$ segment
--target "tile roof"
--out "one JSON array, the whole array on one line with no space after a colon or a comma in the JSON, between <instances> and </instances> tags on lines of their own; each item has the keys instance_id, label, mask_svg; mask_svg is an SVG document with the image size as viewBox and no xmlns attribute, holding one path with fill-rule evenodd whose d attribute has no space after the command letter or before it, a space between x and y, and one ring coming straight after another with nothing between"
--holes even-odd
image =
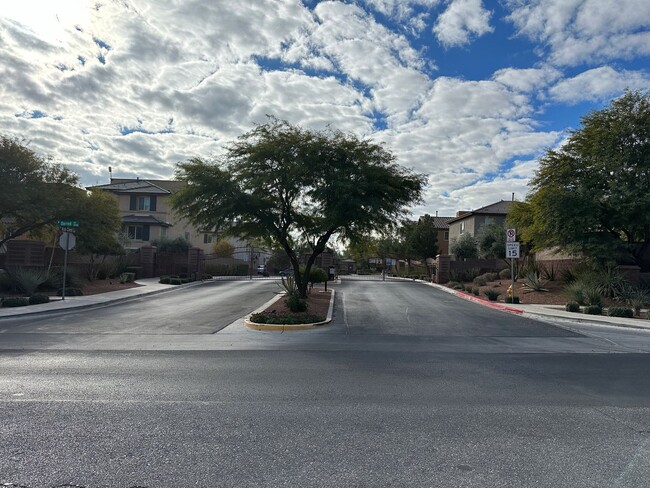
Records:
<instances>
[{"instance_id":1,"label":"tile roof","mask_svg":"<svg viewBox=\"0 0 650 488\"><path fill-rule=\"evenodd\" d=\"M183 188L187 183L177 180L155 180L133 179L113 178L110 184L92 186L87 189L100 189L110 191L117 193L137 193L160 194L171 194Z\"/></svg>"},{"instance_id":2,"label":"tile roof","mask_svg":"<svg viewBox=\"0 0 650 488\"><path fill-rule=\"evenodd\" d=\"M453 217L442 217L434 216L433 219L435 228L440 229L448 229L449 227L449 222L455 218Z\"/></svg>"},{"instance_id":3,"label":"tile roof","mask_svg":"<svg viewBox=\"0 0 650 488\"><path fill-rule=\"evenodd\" d=\"M127 215L122 217L122 222L126 224L138 224L159 225L165 227L170 227L173 225L168 222L158 219L151 215Z\"/></svg>"}]
</instances>

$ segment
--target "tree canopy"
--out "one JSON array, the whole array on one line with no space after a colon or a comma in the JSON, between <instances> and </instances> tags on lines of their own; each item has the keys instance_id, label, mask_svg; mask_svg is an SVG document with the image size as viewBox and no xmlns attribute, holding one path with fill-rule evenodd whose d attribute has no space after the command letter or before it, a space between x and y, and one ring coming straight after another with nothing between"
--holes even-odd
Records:
<instances>
[{"instance_id":1,"label":"tree canopy","mask_svg":"<svg viewBox=\"0 0 650 488\"><path fill-rule=\"evenodd\" d=\"M461 260L473 258L478 258L478 250L475 238L468 233L463 233L459 237L451 239L450 246L450 252L456 256L455 257Z\"/></svg>"},{"instance_id":2,"label":"tree canopy","mask_svg":"<svg viewBox=\"0 0 650 488\"><path fill-rule=\"evenodd\" d=\"M530 185L532 190L525 202L513 206L508 219L509 223L517 228L523 239L533 244L535 249L556 246L568 252L581 252L596 261L612 260L642 264L642 258L650 246L650 135L650 95L629 91L602 110L594 111L583 117L581 127L572 133L559 149L549 150L540 161L540 166Z\"/></svg>"},{"instance_id":3,"label":"tree canopy","mask_svg":"<svg viewBox=\"0 0 650 488\"><path fill-rule=\"evenodd\" d=\"M506 240L506 230L502 224L490 224L480 228L476 236L476 243L478 248L479 256L485 259L493 259L504 258L506 254L506 248L505 244Z\"/></svg>"},{"instance_id":4,"label":"tree canopy","mask_svg":"<svg viewBox=\"0 0 650 488\"><path fill-rule=\"evenodd\" d=\"M381 232L393 228L406 213L407 207L420 200L426 178L399 165L394 155L381 145L335 130L319 131L309 130L273 118L244 134L229 146L223 156L210 162L197 157L178 165L177 177L189 184L172 198L175 210L195 224L207 228L218 228L231 235L246 238L261 238L272 247L279 246L285 251L295 269L295 278L301 297L306 295L309 273L315 259L325 248L328 241L334 236L345 240L354 241L372 232ZM306 242L311 252L302 277L299 271L299 257L295 249L298 242Z\"/></svg>"},{"instance_id":5,"label":"tree canopy","mask_svg":"<svg viewBox=\"0 0 650 488\"><path fill-rule=\"evenodd\" d=\"M80 189L75 187L79 178L63 166L46 160L35 153L22 141L4 136L0 136L0 180L3 186L0 196L0 246L10 239L38 229L59 219L73 218L79 197Z\"/></svg>"},{"instance_id":6,"label":"tree canopy","mask_svg":"<svg viewBox=\"0 0 650 488\"><path fill-rule=\"evenodd\" d=\"M424 260L435 257L438 253L438 249L437 238L438 230L435 225L433 216L426 214L417 220L419 221L409 224L406 228L406 237L407 251L410 257L420 260Z\"/></svg>"}]
</instances>

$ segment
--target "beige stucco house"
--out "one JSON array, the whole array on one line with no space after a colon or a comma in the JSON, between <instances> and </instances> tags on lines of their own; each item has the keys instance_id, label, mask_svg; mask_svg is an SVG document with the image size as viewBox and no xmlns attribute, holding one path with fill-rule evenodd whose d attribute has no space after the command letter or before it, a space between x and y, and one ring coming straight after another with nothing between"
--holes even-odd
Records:
<instances>
[{"instance_id":1,"label":"beige stucco house","mask_svg":"<svg viewBox=\"0 0 650 488\"><path fill-rule=\"evenodd\" d=\"M129 247L133 249L151 245L151 241L160 238L174 239L182 236L191 243L193 247L201 248L207 253L211 253L213 244L217 239L217 234L212 230L198 229L184 219L175 214L170 204L169 197L184 186L185 182L174 180L154 180L111 178L111 183L89 187L88 190L100 189L113 194L117 198L122 222L122 230L128 234L130 241Z\"/></svg>"},{"instance_id":2,"label":"beige stucco house","mask_svg":"<svg viewBox=\"0 0 650 488\"><path fill-rule=\"evenodd\" d=\"M503 200L472 211L458 211L455 217L448 222L449 228L449 236L450 242L457 238L461 235L467 233L472 236L476 236L481 227L494 224L499 224L503 225L509 210L513 202Z\"/></svg>"}]
</instances>

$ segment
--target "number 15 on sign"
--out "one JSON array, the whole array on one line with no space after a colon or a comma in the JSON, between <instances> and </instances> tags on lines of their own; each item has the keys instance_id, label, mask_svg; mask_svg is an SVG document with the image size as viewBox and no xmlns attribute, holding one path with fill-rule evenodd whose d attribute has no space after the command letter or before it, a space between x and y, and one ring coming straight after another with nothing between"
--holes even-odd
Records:
<instances>
[{"instance_id":1,"label":"number 15 on sign","mask_svg":"<svg viewBox=\"0 0 650 488\"><path fill-rule=\"evenodd\" d=\"M519 258L520 256L520 243L518 242L506 242L506 258Z\"/></svg>"}]
</instances>

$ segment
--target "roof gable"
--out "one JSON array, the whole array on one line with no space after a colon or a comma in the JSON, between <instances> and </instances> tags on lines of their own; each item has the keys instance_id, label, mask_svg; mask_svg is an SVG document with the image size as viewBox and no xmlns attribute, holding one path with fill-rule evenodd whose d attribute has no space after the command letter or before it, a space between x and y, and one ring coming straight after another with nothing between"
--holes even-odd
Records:
<instances>
[{"instance_id":1,"label":"roof gable","mask_svg":"<svg viewBox=\"0 0 650 488\"><path fill-rule=\"evenodd\" d=\"M149 180L131 179L113 179L110 184L88 187L88 189L99 189L116 193L131 193L165 195L169 194L183 187L185 183L181 181Z\"/></svg>"},{"instance_id":2,"label":"roof gable","mask_svg":"<svg viewBox=\"0 0 650 488\"><path fill-rule=\"evenodd\" d=\"M463 220L471 218L477 215L500 215L504 216L507 215L513 203L513 201L500 200L500 201L491 204L472 211L458 217L451 219L448 223L452 223L459 222Z\"/></svg>"}]
</instances>

